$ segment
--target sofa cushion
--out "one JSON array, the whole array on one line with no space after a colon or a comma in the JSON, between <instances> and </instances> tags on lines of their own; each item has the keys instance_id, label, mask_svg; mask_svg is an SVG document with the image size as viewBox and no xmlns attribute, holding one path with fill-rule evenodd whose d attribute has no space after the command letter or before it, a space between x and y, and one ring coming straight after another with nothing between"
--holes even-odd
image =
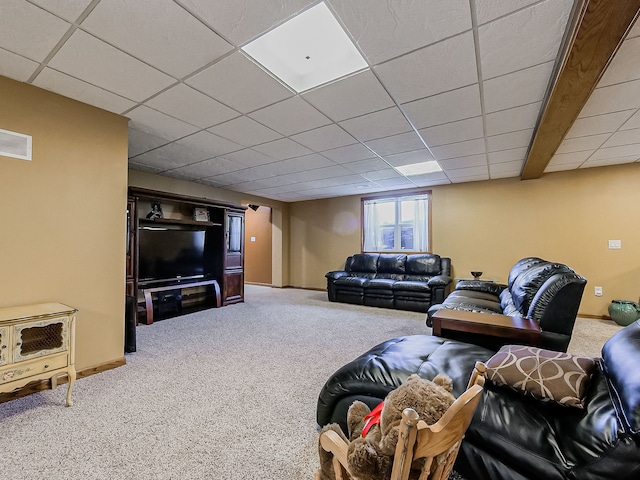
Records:
<instances>
[{"instance_id":1,"label":"sofa cushion","mask_svg":"<svg viewBox=\"0 0 640 480\"><path fill-rule=\"evenodd\" d=\"M379 254L364 254L354 254L350 266L350 272L376 273Z\"/></svg>"},{"instance_id":2,"label":"sofa cushion","mask_svg":"<svg viewBox=\"0 0 640 480\"><path fill-rule=\"evenodd\" d=\"M433 254L413 254L407 255L406 264L406 273L412 275L422 275L431 276L440 274L441 270L441 259L439 255Z\"/></svg>"},{"instance_id":3,"label":"sofa cushion","mask_svg":"<svg viewBox=\"0 0 640 480\"><path fill-rule=\"evenodd\" d=\"M427 283L418 281L405 280L396 282L393 286L393 291L417 292L430 293L431 289Z\"/></svg>"},{"instance_id":4,"label":"sofa cushion","mask_svg":"<svg viewBox=\"0 0 640 480\"><path fill-rule=\"evenodd\" d=\"M455 290L470 290L476 292L482 292L491 294L497 296L504 290L506 286L502 284L489 281L475 280L459 280L456 285Z\"/></svg>"},{"instance_id":5,"label":"sofa cushion","mask_svg":"<svg viewBox=\"0 0 640 480\"><path fill-rule=\"evenodd\" d=\"M528 269L540 263L546 263L546 261L540 258L536 257L527 257L520 260L514 264L509 273L507 285L510 290L514 282L518 276Z\"/></svg>"},{"instance_id":6,"label":"sofa cushion","mask_svg":"<svg viewBox=\"0 0 640 480\"><path fill-rule=\"evenodd\" d=\"M634 434L640 433L640 370L638 366L640 362L640 350L638 346L640 342L640 320L638 320L614 334L605 344L602 350L603 366L608 375L611 393L618 415L628 426Z\"/></svg>"},{"instance_id":7,"label":"sofa cushion","mask_svg":"<svg viewBox=\"0 0 640 480\"><path fill-rule=\"evenodd\" d=\"M377 274L397 274L401 275L405 273L406 254L380 254L378 259L377 268Z\"/></svg>"},{"instance_id":8,"label":"sofa cushion","mask_svg":"<svg viewBox=\"0 0 640 480\"><path fill-rule=\"evenodd\" d=\"M372 289L381 290L386 290L391 294L394 284L398 282L392 279L377 278L365 281L363 285L366 290L374 290Z\"/></svg>"},{"instance_id":9,"label":"sofa cushion","mask_svg":"<svg viewBox=\"0 0 640 480\"><path fill-rule=\"evenodd\" d=\"M583 408L586 393L590 378L597 365L597 360L589 357L578 356L522 345L505 345L485 363L487 369L486 378L495 384L505 386L545 402L551 401L564 406Z\"/></svg>"},{"instance_id":10,"label":"sofa cushion","mask_svg":"<svg viewBox=\"0 0 640 480\"><path fill-rule=\"evenodd\" d=\"M345 286L352 287L358 287L362 288L368 280L367 278L352 276L343 276L345 277L340 277L335 280L335 285Z\"/></svg>"},{"instance_id":11,"label":"sofa cushion","mask_svg":"<svg viewBox=\"0 0 640 480\"><path fill-rule=\"evenodd\" d=\"M514 305L519 312L527 312L530 304L532 300L542 285L553 275L559 273L574 273L572 269L566 265L550 262L543 262L533 266L520 274L513 283L510 290Z\"/></svg>"}]
</instances>

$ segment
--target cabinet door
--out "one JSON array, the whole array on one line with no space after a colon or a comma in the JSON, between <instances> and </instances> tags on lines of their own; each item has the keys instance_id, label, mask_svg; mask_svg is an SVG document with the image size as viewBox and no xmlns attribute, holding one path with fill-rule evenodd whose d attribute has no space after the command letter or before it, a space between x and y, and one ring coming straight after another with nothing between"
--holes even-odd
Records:
<instances>
[{"instance_id":1,"label":"cabinet door","mask_svg":"<svg viewBox=\"0 0 640 480\"><path fill-rule=\"evenodd\" d=\"M227 271L224 276L223 303L225 305L232 303L242 302L244 295L244 275L242 271L232 272L234 271Z\"/></svg>"},{"instance_id":2,"label":"cabinet door","mask_svg":"<svg viewBox=\"0 0 640 480\"><path fill-rule=\"evenodd\" d=\"M9 327L0 327L0 365L8 364L9 360L9 353L8 355L9 347Z\"/></svg>"},{"instance_id":3,"label":"cabinet door","mask_svg":"<svg viewBox=\"0 0 640 480\"><path fill-rule=\"evenodd\" d=\"M30 322L14 326L13 337L14 346L13 353L13 361L17 362L32 358L36 358L54 353L68 350L69 338L68 317Z\"/></svg>"},{"instance_id":4,"label":"cabinet door","mask_svg":"<svg viewBox=\"0 0 640 480\"><path fill-rule=\"evenodd\" d=\"M226 220L226 256L225 267L226 269L235 268L243 268L244 234L244 218L243 214L227 213Z\"/></svg>"}]
</instances>

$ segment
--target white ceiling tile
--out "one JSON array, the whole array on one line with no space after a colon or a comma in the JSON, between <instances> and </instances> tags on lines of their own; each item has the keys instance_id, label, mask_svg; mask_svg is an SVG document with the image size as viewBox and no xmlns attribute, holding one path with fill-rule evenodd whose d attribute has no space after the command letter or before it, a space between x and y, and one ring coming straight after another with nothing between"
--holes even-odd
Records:
<instances>
[{"instance_id":1,"label":"white ceiling tile","mask_svg":"<svg viewBox=\"0 0 640 480\"><path fill-rule=\"evenodd\" d=\"M378 154L378 155L383 156L417 150L424 148L424 144L420 137L413 131L405 133L382 138L366 142L366 145Z\"/></svg>"},{"instance_id":2,"label":"white ceiling tile","mask_svg":"<svg viewBox=\"0 0 640 480\"><path fill-rule=\"evenodd\" d=\"M432 154L426 149L420 149L420 150L385 156L384 159L390 164L395 167L424 162L429 161L434 159Z\"/></svg>"},{"instance_id":3,"label":"white ceiling tile","mask_svg":"<svg viewBox=\"0 0 640 480\"><path fill-rule=\"evenodd\" d=\"M285 179L289 182L294 183L306 182L331 178L339 178L339 177L354 174L351 171L341 166L337 165L304 171L281 176L280 178Z\"/></svg>"},{"instance_id":4,"label":"white ceiling tile","mask_svg":"<svg viewBox=\"0 0 640 480\"><path fill-rule=\"evenodd\" d=\"M312 153L311 150L287 138L280 139L253 147L256 150L275 159L281 160L301 156Z\"/></svg>"},{"instance_id":5,"label":"white ceiling tile","mask_svg":"<svg viewBox=\"0 0 640 480\"><path fill-rule=\"evenodd\" d=\"M379 158L373 158L349 163L343 166L351 171L360 174L364 174L368 172L373 172L390 169L388 163Z\"/></svg>"},{"instance_id":6,"label":"white ceiling tile","mask_svg":"<svg viewBox=\"0 0 640 480\"><path fill-rule=\"evenodd\" d=\"M579 168L587 168L605 166L624 164L637 162L640 158L640 154L636 155L619 157L603 159L597 159L591 158L582 164Z\"/></svg>"},{"instance_id":7,"label":"white ceiling tile","mask_svg":"<svg viewBox=\"0 0 640 480\"><path fill-rule=\"evenodd\" d=\"M475 2L477 19L479 26L498 17L504 16L538 1L540 0L519 0L515 1L511 0L476 0Z\"/></svg>"},{"instance_id":8,"label":"white ceiling tile","mask_svg":"<svg viewBox=\"0 0 640 480\"><path fill-rule=\"evenodd\" d=\"M41 71L33 82L34 85L99 108L119 114L123 113L136 105L133 101L59 72L49 68L46 68Z\"/></svg>"},{"instance_id":9,"label":"white ceiling tile","mask_svg":"<svg viewBox=\"0 0 640 480\"><path fill-rule=\"evenodd\" d=\"M228 39L236 46L240 46L289 18L313 5L317 0L236 0L232 1L224 0L179 0L186 8Z\"/></svg>"},{"instance_id":10,"label":"white ceiling tile","mask_svg":"<svg viewBox=\"0 0 640 480\"><path fill-rule=\"evenodd\" d=\"M490 164L500 163L515 162L520 162L521 164L525 160L528 148L518 148L509 150L505 150L494 152L489 152L487 156Z\"/></svg>"},{"instance_id":11,"label":"white ceiling tile","mask_svg":"<svg viewBox=\"0 0 640 480\"><path fill-rule=\"evenodd\" d=\"M328 159L318 154L314 154L298 157L276 162L266 165L274 175L283 175L307 170L333 166L336 164Z\"/></svg>"},{"instance_id":12,"label":"white ceiling tile","mask_svg":"<svg viewBox=\"0 0 640 480\"><path fill-rule=\"evenodd\" d=\"M617 158L629 156L640 156L640 143L636 143L638 144L625 145L607 148L601 148L596 151L588 160L597 160Z\"/></svg>"},{"instance_id":13,"label":"white ceiling tile","mask_svg":"<svg viewBox=\"0 0 640 480\"><path fill-rule=\"evenodd\" d=\"M153 168L157 168L162 171L172 169L186 164L189 162L183 160L179 152L181 148L174 145L176 144L169 144L169 145L143 153L143 154L136 156L134 162L137 164L152 166Z\"/></svg>"},{"instance_id":14,"label":"white ceiling tile","mask_svg":"<svg viewBox=\"0 0 640 480\"><path fill-rule=\"evenodd\" d=\"M487 137L487 147L489 152L512 149L520 147L525 147L529 146L533 132L533 129L529 129Z\"/></svg>"},{"instance_id":15,"label":"white ceiling tile","mask_svg":"<svg viewBox=\"0 0 640 480\"><path fill-rule=\"evenodd\" d=\"M295 96L251 113L250 117L264 125L286 136L313 129L331 123L330 119L321 113L298 96Z\"/></svg>"},{"instance_id":16,"label":"white ceiling tile","mask_svg":"<svg viewBox=\"0 0 640 480\"><path fill-rule=\"evenodd\" d=\"M233 49L232 46L171 0L113 0L100 2L83 22L81 27L98 37L164 72L177 78L182 78Z\"/></svg>"},{"instance_id":17,"label":"white ceiling tile","mask_svg":"<svg viewBox=\"0 0 640 480\"><path fill-rule=\"evenodd\" d=\"M225 173L208 177L206 177L206 180L213 180L226 187L230 185L239 184L243 183L246 179L246 175L247 169L243 169L238 171Z\"/></svg>"},{"instance_id":18,"label":"white ceiling tile","mask_svg":"<svg viewBox=\"0 0 640 480\"><path fill-rule=\"evenodd\" d=\"M79 79L135 101L141 101L174 83L174 79L80 30L76 30L69 39L48 64L49 66ZM86 67L91 64L91 68ZM100 61L96 62L97 57Z\"/></svg>"},{"instance_id":19,"label":"white ceiling tile","mask_svg":"<svg viewBox=\"0 0 640 480\"><path fill-rule=\"evenodd\" d=\"M140 154L156 148L163 145L167 144L169 141L129 127L128 134L128 155L130 159Z\"/></svg>"},{"instance_id":20,"label":"white ceiling tile","mask_svg":"<svg viewBox=\"0 0 640 480\"><path fill-rule=\"evenodd\" d=\"M397 172L394 168L388 167L383 167L379 169L374 171L361 173L362 176L367 179L374 182L378 182L382 180L396 179L400 178L404 179L405 177Z\"/></svg>"},{"instance_id":21,"label":"white ceiling tile","mask_svg":"<svg viewBox=\"0 0 640 480\"><path fill-rule=\"evenodd\" d=\"M338 14L350 33L371 63L376 64L389 59L470 29L471 27L469 4L466 0L449 0L445 2L437 0L430 0L395 2L373 2L366 0L327 0L329 4Z\"/></svg>"},{"instance_id":22,"label":"white ceiling tile","mask_svg":"<svg viewBox=\"0 0 640 480\"><path fill-rule=\"evenodd\" d=\"M231 109L209 97L184 84L178 84L163 92L145 103L148 106L162 112L191 124L198 126L202 128L206 128L239 116L238 112Z\"/></svg>"},{"instance_id":23,"label":"white ceiling tile","mask_svg":"<svg viewBox=\"0 0 640 480\"><path fill-rule=\"evenodd\" d=\"M559 163L557 164L550 162L545 169L543 173L550 173L562 171L574 170L579 168L582 164L581 162L575 163Z\"/></svg>"},{"instance_id":24,"label":"white ceiling tile","mask_svg":"<svg viewBox=\"0 0 640 480\"><path fill-rule=\"evenodd\" d=\"M0 75L22 82L26 82L39 66L38 63L21 56L0 48Z\"/></svg>"},{"instance_id":25,"label":"white ceiling tile","mask_svg":"<svg viewBox=\"0 0 640 480\"><path fill-rule=\"evenodd\" d=\"M627 37L627 39L633 38L639 36L640 36L640 22L636 19L635 23L632 28Z\"/></svg>"},{"instance_id":26,"label":"white ceiling tile","mask_svg":"<svg viewBox=\"0 0 640 480\"><path fill-rule=\"evenodd\" d=\"M268 74L238 51L211 66L185 81L189 85L233 108L243 113L247 113L277 102L292 96L292 92Z\"/></svg>"},{"instance_id":27,"label":"white ceiling tile","mask_svg":"<svg viewBox=\"0 0 640 480\"><path fill-rule=\"evenodd\" d=\"M395 104L391 98L375 76L369 69L359 73L310 91L301 96L334 121L339 121L391 107Z\"/></svg>"},{"instance_id":28,"label":"white ceiling tile","mask_svg":"<svg viewBox=\"0 0 640 480\"><path fill-rule=\"evenodd\" d=\"M462 181L462 179L468 180L465 179L474 179L478 180L483 179L488 179L488 165L482 165L480 166L473 166L465 168L454 169L450 170L446 170L446 175L453 181Z\"/></svg>"},{"instance_id":29,"label":"white ceiling tile","mask_svg":"<svg viewBox=\"0 0 640 480\"><path fill-rule=\"evenodd\" d=\"M549 163L554 165L565 164L579 164L583 162L589 158L594 151L579 151L581 152L576 152L561 154L554 154Z\"/></svg>"},{"instance_id":30,"label":"white ceiling tile","mask_svg":"<svg viewBox=\"0 0 640 480\"><path fill-rule=\"evenodd\" d=\"M158 167L152 166L154 165L141 164L130 161L128 165L131 169L145 172L154 173L158 173L162 171L163 169Z\"/></svg>"},{"instance_id":31,"label":"white ceiling tile","mask_svg":"<svg viewBox=\"0 0 640 480\"><path fill-rule=\"evenodd\" d=\"M628 39L623 42L610 64L605 71L602 77L598 83L598 87L606 86L614 84L627 82L631 80L635 80L640 79L640 64L637 60L640 56L640 36L632 39Z\"/></svg>"},{"instance_id":32,"label":"white ceiling tile","mask_svg":"<svg viewBox=\"0 0 640 480\"><path fill-rule=\"evenodd\" d=\"M274 162L274 158L254 150L250 148L245 149L234 152L224 155L225 158L231 161L250 167L266 164Z\"/></svg>"},{"instance_id":33,"label":"white ceiling tile","mask_svg":"<svg viewBox=\"0 0 640 480\"><path fill-rule=\"evenodd\" d=\"M531 103L543 101L554 65L554 61L550 61L545 63L509 74L503 75L483 82L483 91L485 112L489 113Z\"/></svg>"},{"instance_id":34,"label":"white ceiling tile","mask_svg":"<svg viewBox=\"0 0 640 480\"><path fill-rule=\"evenodd\" d=\"M531 104L485 115L486 129L487 135L497 135L522 130L530 129L535 127L541 106L541 102Z\"/></svg>"},{"instance_id":35,"label":"white ceiling tile","mask_svg":"<svg viewBox=\"0 0 640 480\"><path fill-rule=\"evenodd\" d=\"M450 184L450 181L444 172L434 172L434 173L412 176L409 178L419 186L430 186L446 184Z\"/></svg>"},{"instance_id":36,"label":"white ceiling tile","mask_svg":"<svg viewBox=\"0 0 640 480\"><path fill-rule=\"evenodd\" d=\"M478 30L482 75L484 79L488 79L512 72L531 66L554 60L558 52L566 27L568 18L573 5L573 0L547 0L479 27Z\"/></svg>"},{"instance_id":37,"label":"white ceiling tile","mask_svg":"<svg viewBox=\"0 0 640 480\"><path fill-rule=\"evenodd\" d=\"M204 151L185 145L174 142L155 149L151 152L155 156L159 156L168 161L174 167L196 163L212 157L212 155ZM143 154L136 157L136 161L138 161L147 154Z\"/></svg>"},{"instance_id":38,"label":"white ceiling tile","mask_svg":"<svg viewBox=\"0 0 640 480\"><path fill-rule=\"evenodd\" d=\"M3 0L1 8L0 23L0 44L6 50L39 62L43 61L72 25L35 6L20 0Z\"/></svg>"},{"instance_id":39,"label":"white ceiling tile","mask_svg":"<svg viewBox=\"0 0 640 480\"><path fill-rule=\"evenodd\" d=\"M439 160L438 162L442 169L448 172L451 170L473 167L481 167L487 165L487 156L484 154L475 155Z\"/></svg>"},{"instance_id":40,"label":"white ceiling tile","mask_svg":"<svg viewBox=\"0 0 640 480\"><path fill-rule=\"evenodd\" d=\"M347 174L329 178L314 180L306 181L307 186L312 189L317 188L331 187L341 185L348 185L360 183L364 181L363 177L355 174Z\"/></svg>"},{"instance_id":41,"label":"white ceiling tile","mask_svg":"<svg viewBox=\"0 0 640 480\"><path fill-rule=\"evenodd\" d=\"M640 107L640 80L633 80L625 83L596 88L589 98L578 117L586 117L608 113L621 111Z\"/></svg>"},{"instance_id":42,"label":"white ceiling tile","mask_svg":"<svg viewBox=\"0 0 640 480\"><path fill-rule=\"evenodd\" d=\"M177 143L206 152L208 154L206 158L210 158L221 155L225 155L231 152L237 151L242 149L241 145L235 143L211 133L207 131L200 131L196 133L177 140Z\"/></svg>"},{"instance_id":43,"label":"white ceiling tile","mask_svg":"<svg viewBox=\"0 0 640 480\"><path fill-rule=\"evenodd\" d=\"M587 150L592 151L600 147L612 135L608 133L596 135L576 138L568 139L564 139L558 148L555 153L561 154L562 153L568 153ZM638 143L640 143L640 139L638 139ZM607 145L611 147L615 145Z\"/></svg>"},{"instance_id":44,"label":"white ceiling tile","mask_svg":"<svg viewBox=\"0 0 640 480\"><path fill-rule=\"evenodd\" d=\"M612 133L622 126L622 124L630 118L635 110L628 110L617 112L589 117L579 118L575 121L564 139L574 138L605 133ZM638 117L640 121L640 116Z\"/></svg>"},{"instance_id":45,"label":"white ceiling tile","mask_svg":"<svg viewBox=\"0 0 640 480\"><path fill-rule=\"evenodd\" d=\"M443 92L474 84L478 82L473 36L471 31L408 54L375 67L375 71L394 99L401 104L421 98L432 96Z\"/></svg>"},{"instance_id":46,"label":"white ceiling tile","mask_svg":"<svg viewBox=\"0 0 640 480\"><path fill-rule=\"evenodd\" d=\"M152 135L170 140L174 140L196 132L199 128L142 105L129 112L126 116L131 119L129 126L133 128Z\"/></svg>"},{"instance_id":47,"label":"white ceiling tile","mask_svg":"<svg viewBox=\"0 0 640 480\"><path fill-rule=\"evenodd\" d=\"M623 130L631 129L640 128L640 110L637 111L637 112L624 123L620 129Z\"/></svg>"},{"instance_id":48,"label":"white ceiling tile","mask_svg":"<svg viewBox=\"0 0 640 480\"><path fill-rule=\"evenodd\" d=\"M480 154L484 154L486 151L484 139L477 139L430 148L437 160Z\"/></svg>"},{"instance_id":49,"label":"white ceiling tile","mask_svg":"<svg viewBox=\"0 0 640 480\"><path fill-rule=\"evenodd\" d=\"M385 179L381 179L376 181L376 183L383 187L392 188L411 188L417 186L413 181L408 178L401 176L396 177Z\"/></svg>"},{"instance_id":50,"label":"white ceiling tile","mask_svg":"<svg viewBox=\"0 0 640 480\"><path fill-rule=\"evenodd\" d=\"M332 124L292 136L291 139L317 152L336 148L346 146L357 143L355 139L336 124Z\"/></svg>"},{"instance_id":51,"label":"white ceiling tile","mask_svg":"<svg viewBox=\"0 0 640 480\"><path fill-rule=\"evenodd\" d=\"M489 167L490 176L492 179L503 178L507 178L520 176L522 169L523 165L523 161L514 161L512 162L507 162L494 164L490 164Z\"/></svg>"},{"instance_id":52,"label":"white ceiling tile","mask_svg":"<svg viewBox=\"0 0 640 480\"><path fill-rule=\"evenodd\" d=\"M241 116L227 122L220 124L208 129L210 132L228 139L247 147L256 145L277 139L282 137L282 135L246 116Z\"/></svg>"},{"instance_id":53,"label":"white ceiling tile","mask_svg":"<svg viewBox=\"0 0 640 480\"><path fill-rule=\"evenodd\" d=\"M86 8L90 4L92 0L65 0L63 1L59 0L55 1L49 0L30 0L30 2L38 5L46 10L71 22L76 21Z\"/></svg>"},{"instance_id":54,"label":"white ceiling tile","mask_svg":"<svg viewBox=\"0 0 640 480\"><path fill-rule=\"evenodd\" d=\"M341 126L357 139L361 141L367 141L410 131L413 130L410 125L397 107L387 109L383 110L340 122Z\"/></svg>"},{"instance_id":55,"label":"white ceiling tile","mask_svg":"<svg viewBox=\"0 0 640 480\"><path fill-rule=\"evenodd\" d=\"M335 162L341 164L375 157L375 154L365 146L360 143L356 144L329 150L321 152L323 156L330 159Z\"/></svg>"},{"instance_id":56,"label":"white ceiling tile","mask_svg":"<svg viewBox=\"0 0 640 480\"><path fill-rule=\"evenodd\" d=\"M420 134L430 148L431 147L484 137L484 130L482 118L481 116L471 118L419 130Z\"/></svg>"},{"instance_id":57,"label":"white ceiling tile","mask_svg":"<svg viewBox=\"0 0 640 480\"><path fill-rule=\"evenodd\" d=\"M479 116L482 112L481 107L479 89L478 84L447 92L424 99L415 101L402 105L403 109L415 127L419 129Z\"/></svg>"},{"instance_id":58,"label":"white ceiling tile","mask_svg":"<svg viewBox=\"0 0 640 480\"><path fill-rule=\"evenodd\" d=\"M170 177L179 179L181 180L194 181L198 180L198 177L195 177L187 171L182 170L179 166L179 168L172 169L162 172L162 175Z\"/></svg>"}]
</instances>

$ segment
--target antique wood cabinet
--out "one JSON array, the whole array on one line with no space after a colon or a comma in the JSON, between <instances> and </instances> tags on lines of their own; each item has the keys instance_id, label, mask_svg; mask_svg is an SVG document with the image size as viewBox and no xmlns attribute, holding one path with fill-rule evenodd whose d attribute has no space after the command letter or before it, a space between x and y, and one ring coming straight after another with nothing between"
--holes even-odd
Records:
<instances>
[{"instance_id":1,"label":"antique wood cabinet","mask_svg":"<svg viewBox=\"0 0 640 480\"><path fill-rule=\"evenodd\" d=\"M41 304L0 309L0 393L10 392L33 381L48 379L52 388L56 388L58 375L67 375L69 380L66 401L67 406L72 406L71 393L76 376L75 365L75 317L76 309L60 303Z\"/></svg>"},{"instance_id":2,"label":"antique wood cabinet","mask_svg":"<svg viewBox=\"0 0 640 480\"><path fill-rule=\"evenodd\" d=\"M244 211L227 209L225 212L225 234L224 257L224 284L222 294L222 300L224 305L243 301L244 293Z\"/></svg>"}]
</instances>

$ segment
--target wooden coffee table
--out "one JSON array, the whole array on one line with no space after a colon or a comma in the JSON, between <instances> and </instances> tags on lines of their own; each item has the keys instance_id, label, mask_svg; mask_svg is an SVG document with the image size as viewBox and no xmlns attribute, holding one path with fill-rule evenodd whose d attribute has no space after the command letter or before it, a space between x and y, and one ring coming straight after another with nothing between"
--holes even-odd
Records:
<instances>
[{"instance_id":1,"label":"wooden coffee table","mask_svg":"<svg viewBox=\"0 0 640 480\"><path fill-rule=\"evenodd\" d=\"M448 338L448 332L455 331L504 338L513 342L536 346L540 345L541 339L541 331L537 322L531 319L504 315L441 309L432 318L433 335Z\"/></svg>"}]
</instances>

